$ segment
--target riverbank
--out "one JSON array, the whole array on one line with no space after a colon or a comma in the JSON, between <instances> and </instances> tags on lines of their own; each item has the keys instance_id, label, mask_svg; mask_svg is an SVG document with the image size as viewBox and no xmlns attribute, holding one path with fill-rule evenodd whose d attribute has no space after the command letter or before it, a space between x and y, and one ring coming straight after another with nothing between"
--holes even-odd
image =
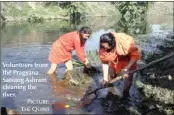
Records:
<instances>
[{"instance_id":1,"label":"riverbank","mask_svg":"<svg viewBox=\"0 0 174 115\"><path fill-rule=\"evenodd\" d=\"M68 3L60 2L1 2L1 13L5 20L3 20L7 22L10 21L19 21L38 20L49 20L62 19L69 20L70 18L71 11L75 9L72 8L77 7L77 11L76 9L75 11L80 13L82 17L103 17L112 16L116 15L118 18L119 13L115 6L111 4L108 2L71 2L73 3L66 2Z\"/></svg>"},{"instance_id":2,"label":"riverbank","mask_svg":"<svg viewBox=\"0 0 174 115\"><path fill-rule=\"evenodd\" d=\"M9 21L27 21L27 20L32 18L33 19L50 20L61 19L69 20L70 18L70 14L73 9L73 7L77 7L76 11L81 13L82 18L83 17L110 17L114 17L118 20L120 18L120 14L117 6L117 2L70 2L72 3L66 2L18 2L0 2L1 4L1 13L3 17L4 21L8 22ZM148 21L152 23L160 23L166 21L164 20L169 20L169 21L173 19L173 3L171 2L154 2L149 8L147 13ZM156 19L160 19L157 22ZM160 9L160 13L158 12Z\"/></svg>"},{"instance_id":3,"label":"riverbank","mask_svg":"<svg viewBox=\"0 0 174 115\"><path fill-rule=\"evenodd\" d=\"M134 88L135 87L137 87L138 93L141 101L139 106L140 110L149 115L158 115L156 114L170 115L174 114L174 106L173 108L174 102L174 56L172 56L172 57L154 65L142 71L137 77ZM161 57L169 54L174 51L174 41L173 36L174 38L174 33L170 32L166 31L160 31L161 34L158 33L158 37L153 36L149 36L149 39L145 39L148 41L146 41L144 49L147 49L142 51L143 57L144 62L147 63L152 62L150 61L158 59ZM151 42L153 45L148 44Z\"/></svg>"}]
</instances>

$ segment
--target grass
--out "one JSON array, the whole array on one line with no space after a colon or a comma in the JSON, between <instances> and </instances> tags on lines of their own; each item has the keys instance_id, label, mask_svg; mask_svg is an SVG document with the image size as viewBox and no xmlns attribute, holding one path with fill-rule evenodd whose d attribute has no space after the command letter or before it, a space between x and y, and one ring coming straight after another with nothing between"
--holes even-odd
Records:
<instances>
[{"instance_id":1,"label":"grass","mask_svg":"<svg viewBox=\"0 0 174 115\"><path fill-rule=\"evenodd\" d=\"M90 63L95 66L100 64L101 63L98 55L97 50L92 50L94 51L87 51L87 56L89 60Z\"/></svg>"},{"instance_id":2,"label":"grass","mask_svg":"<svg viewBox=\"0 0 174 115\"><path fill-rule=\"evenodd\" d=\"M97 65L101 64L98 54L96 52L98 51L95 50L91 50L93 51L87 51L86 54L89 61L92 66L99 66ZM78 66L83 66L85 65L81 62L77 60L73 59L72 58L73 65Z\"/></svg>"}]
</instances>

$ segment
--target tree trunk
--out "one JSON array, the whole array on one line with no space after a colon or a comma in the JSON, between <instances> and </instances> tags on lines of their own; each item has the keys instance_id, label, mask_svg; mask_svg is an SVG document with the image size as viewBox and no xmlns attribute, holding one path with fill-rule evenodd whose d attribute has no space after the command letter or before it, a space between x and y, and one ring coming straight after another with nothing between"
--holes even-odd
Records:
<instances>
[{"instance_id":1,"label":"tree trunk","mask_svg":"<svg viewBox=\"0 0 174 115\"><path fill-rule=\"evenodd\" d=\"M0 4L0 23L1 25L2 21L5 21L5 18L2 13L1 1Z\"/></svg>"}]
</instances>

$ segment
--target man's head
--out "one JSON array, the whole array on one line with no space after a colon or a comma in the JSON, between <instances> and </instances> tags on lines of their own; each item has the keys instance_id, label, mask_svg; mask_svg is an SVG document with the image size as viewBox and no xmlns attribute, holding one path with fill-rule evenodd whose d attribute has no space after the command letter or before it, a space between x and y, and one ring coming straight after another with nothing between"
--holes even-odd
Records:
<instances>
[{"instance_id":1,"label":"man's head","mask_svg":"<svg viewBox=\"0 0 174 115\"><path fill-rule=\"evenodd\" d=\"M92 30L88 27L82 27L79 31L80 35L80 39L82 43L85 43L87 39L88 39L92 32Z\"/></svg>"},{"instance_id":2,"label":"man's head","mask_svg":"<svg viewBox=\"0 0 174 115\"><path fill-rule=\"evenodd\" d=\"M102 34L104 35L100 36L100 48L101 48L109 52L110 51L115 48L116 44L115 38L112 33L105 33L107 34Z\"/></svg>"}]
</instances>

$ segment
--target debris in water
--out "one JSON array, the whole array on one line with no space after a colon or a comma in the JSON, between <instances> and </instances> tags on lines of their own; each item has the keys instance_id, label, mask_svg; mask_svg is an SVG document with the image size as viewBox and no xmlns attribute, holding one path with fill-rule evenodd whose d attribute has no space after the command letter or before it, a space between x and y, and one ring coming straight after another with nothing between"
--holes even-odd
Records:
<instances>
[{"instance_id":1,"label":"debris in water","mask_svg":"<svg viewBox=\"0 0 174 115\"><path fill-rule=\"evenodd\" d=\"M66 104L63 102L55 102L53 105L53 110L57 111L63 109L65 109Z\"/></svg>"},{"instance_id":2,"label":"debris in water","mask_svg":"<svg viewBox=\"0 0 174 115\"><path fill-rule=\"evenodd\" d=\"M65 108L69 108L71 106L69 105L65 105Z\"/></svg>"}]
</instances>

